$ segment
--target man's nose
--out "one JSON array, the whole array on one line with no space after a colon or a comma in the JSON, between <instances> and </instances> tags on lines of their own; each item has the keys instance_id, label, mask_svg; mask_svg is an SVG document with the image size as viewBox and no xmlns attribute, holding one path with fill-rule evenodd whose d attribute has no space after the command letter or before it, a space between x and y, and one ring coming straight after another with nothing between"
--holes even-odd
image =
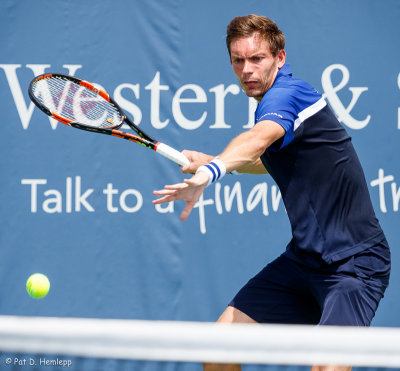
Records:
<instances>
[{"instance_id":1,"label":"man's nose","mask_svg":"<svg viewBox=\"0 0 400 371\"><path fill-rule=\"evenodd\" d=\"M246 74L251 74L253 71L252 65L250 61L245 60L243 66L243 73Z\"/></svg>"}]
</instances>

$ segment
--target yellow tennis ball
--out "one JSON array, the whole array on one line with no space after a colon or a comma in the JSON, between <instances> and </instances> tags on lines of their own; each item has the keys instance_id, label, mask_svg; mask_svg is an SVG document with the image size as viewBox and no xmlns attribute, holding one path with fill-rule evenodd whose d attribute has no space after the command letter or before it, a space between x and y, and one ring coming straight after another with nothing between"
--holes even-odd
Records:
<instances>
[{"instance_id":1,"label":"yellow tennis ball","mask_svg":"<svg viewBox=\"0 0 400 371\"><path fill-rule=\"evenodd\" d=\"M48 294L50 287L50 283L47 277L44 275L40 273L36 273L31 275L28 279L26 283L26 289L28 293L31 297L39 299L39 298L43 298Z\"/></svg>"}]
</instances>

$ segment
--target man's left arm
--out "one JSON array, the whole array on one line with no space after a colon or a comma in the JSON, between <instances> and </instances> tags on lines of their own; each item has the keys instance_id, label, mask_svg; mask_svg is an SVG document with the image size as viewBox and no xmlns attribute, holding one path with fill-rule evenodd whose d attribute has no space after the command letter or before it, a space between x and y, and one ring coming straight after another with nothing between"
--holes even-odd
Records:
<instances>
[{"instance_id":1,"label":"man's left arm","mask_svg":"<svg viewBox=\"0 0 400 371\"><path fill-rule=\"evenodd\" d=\"M285 135L285 131L281 125L271 120L259 121L252 129L251 129L235 137L226 148L218 157L224 164L228 173L237 169L240 173L248 167L251 169L251 166L259 165L261 161L260 158L267 148L276 141Z\"/></svg>"},{"instance_id":2,"label":"man's left arm","mask_svg":"<svg viewBox=\"0 0 400 371\"><path fill-rule=\"evenodd\" d=\"M241 168L247 165L255 163L270 145L285 135L285 131L282 126L275 122L271 121L261 121L250 130L241 134L232 140L219 157L219 160L224 163L227 173ZM177 200L182 200L186 201L186 205L180 216L181 220L186 220L198 200L201 196L205 188L210 181L209 173L203 171L199 171L189 179L185 179L183 183L179 183L172 185L166 185L163 190L154 191L153 194L160 197L152 202L155 204L159 204Z\"/></svg>"},{"instance_id":3,"label":"man's left arm","mask_svg":"<svg viewBox=\"0 0 400 371\"><path fill-rule=\"evenodd\" d=\"M186 174L195 174L196 170L201 166L206 164L216 158L215 156L206 154L201 152L195 151L184 150L182 153L190 160L190 164L182 167L182 172ZM261 158L259 158L252 163L247 164L238 169L237 168L237 172L241 174L268 174L268 173L261 160Z\"/></svg>"}]
</instances>

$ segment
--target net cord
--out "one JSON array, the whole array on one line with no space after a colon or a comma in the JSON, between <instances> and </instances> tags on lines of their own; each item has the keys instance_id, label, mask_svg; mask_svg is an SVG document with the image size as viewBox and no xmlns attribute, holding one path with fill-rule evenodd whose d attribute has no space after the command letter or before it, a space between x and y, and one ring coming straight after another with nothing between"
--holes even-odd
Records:
<instances>
[{"instance_id":1,"label":"net cord","mask_svg":"<svg viewBox=\"0 0 400 371\"><path fill-rule=\"evenodd\" d=\"M321 327L293 325L259 325L249 324L217 325L213 323L93 319L37 317L0 316L0 351L18 353L68 355L73 356L135 360L235 363L260 364L299 365L326 364L379 367L400 367L400 329L390 328L335 327L331 326Z\"/></svg>"}]
</instances>

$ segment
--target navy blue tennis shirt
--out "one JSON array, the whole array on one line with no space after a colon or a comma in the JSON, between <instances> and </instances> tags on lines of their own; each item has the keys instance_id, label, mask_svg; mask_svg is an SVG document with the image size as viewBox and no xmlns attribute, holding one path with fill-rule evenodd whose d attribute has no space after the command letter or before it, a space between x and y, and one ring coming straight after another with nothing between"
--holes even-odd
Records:
<instances>
[{"instance_id":1,"label":"navy blue tennis shirt","mask_svg":"<svg viewBox=\"0 0 400 371\"><path fill-rule=\"evenodd\" d=\"M340 261L376 245L385 238L374 212L364 174L350 137L320 94L306 82L293 77L289 66L285 64L279 71L272 87L266 92L255 113L255 123L265 120L271 120L281 125L286 131L284 137L271 145L261 157L262 162L279 187L281 192L291 225L293 237L286 250L285 254L306 264L314 265L320 262L329 264Z\"/></svg>"}]
</instances>

